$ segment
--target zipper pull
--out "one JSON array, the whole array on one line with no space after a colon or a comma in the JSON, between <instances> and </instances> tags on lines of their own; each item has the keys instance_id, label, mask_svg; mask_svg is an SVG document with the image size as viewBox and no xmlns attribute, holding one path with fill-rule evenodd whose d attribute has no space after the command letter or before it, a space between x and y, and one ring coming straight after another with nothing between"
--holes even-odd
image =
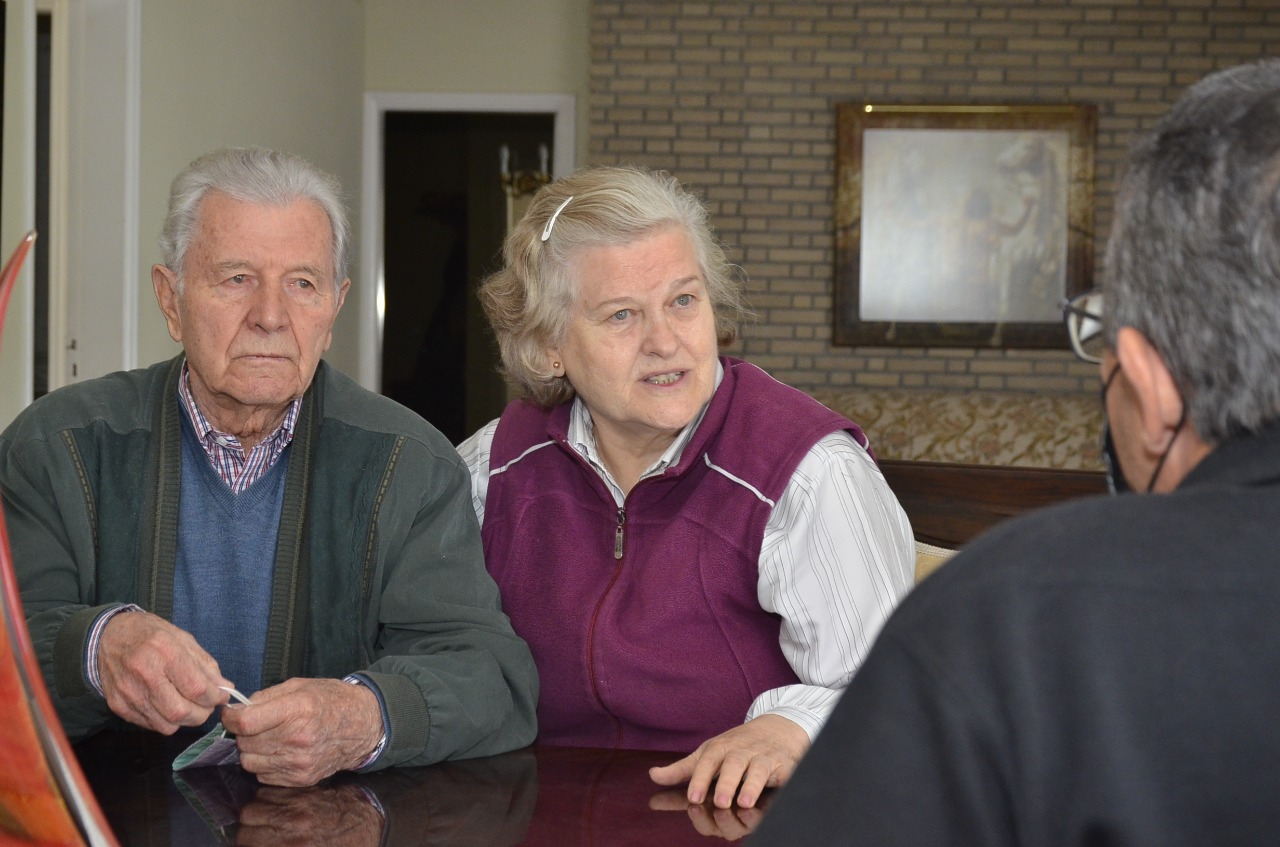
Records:
<instances>
[{"instance_id":1,"label":"zipper pull","mask_svg":"<svg viewBox=\"0 0 1280 847\"><path fill-rule=\"evenodd\" d=\"M623 556L624 536L625 510L619 507L617 514L617 524L615 537L614 560L621 560Z\"/></svg>"}]
</instances>

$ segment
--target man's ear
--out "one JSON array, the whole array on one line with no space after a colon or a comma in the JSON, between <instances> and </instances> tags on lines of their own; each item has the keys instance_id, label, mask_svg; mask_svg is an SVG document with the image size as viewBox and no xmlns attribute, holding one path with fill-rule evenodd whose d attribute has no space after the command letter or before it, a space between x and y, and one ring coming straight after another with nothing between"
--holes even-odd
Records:
<instances>
[{"instance_id":1,"label":"man's ear","mask_svg":"<svg viewBox=\"0 0 1280 847\"><path fill-rule=\"evenodd\" d=\"M182 327L178 304L180 297L178 290L178 282L176 274L166 266L159 264L154 264L151 270L153 287L158 304L165 318L170 337L176 342L182 343Z\"/></svg>"},{"instance_id":2,"label":"man's ear","mask_svg":"<svg viewBox=\"0 0 1280 847\"><path fill-rule=\"evenodd\" d=\"M351 282L349 278L344 279L339 287L336 300L335 315L339 312L345 303L345 299L351 287Z\"/></svg>"},{"instance_id":3,"label":"man's ear","mask_svg":"<svg viewBox=\"0 0 1280 847\"><path fill-rule=\"evenodd\" d=\"M1118 330L1115 353L1124 377L1131 387L1137 402L1145 448L1155 454L1163 454L1183 420L1184 403L1180 392L1164 360L1145 336L1133 327L1122 327Z\"/></svg>"},{"instance_id":4,"label":"man's ear","mask_svg":"<svg viewBox=\"0 0 1280 847\"><path fill-rule=\"evenodd\" d=\"M346 278L339 286L335 300L335 307L331 323L323 345L323 352L327 352L330 348L333 335L333 328L350 288L350 278Z\"/></svg>"}]
</instances>

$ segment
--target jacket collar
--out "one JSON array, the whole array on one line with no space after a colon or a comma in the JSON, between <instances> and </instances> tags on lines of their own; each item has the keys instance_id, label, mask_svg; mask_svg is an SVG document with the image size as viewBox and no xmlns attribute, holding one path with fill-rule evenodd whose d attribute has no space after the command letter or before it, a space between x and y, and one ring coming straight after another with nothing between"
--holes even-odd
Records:
<instances>
[{"instance_id":1,"label":"jacket collar","mask_svg":"<svg viewBox=\"0 0 1280 847\"><path fill-rule=\"evenodd\" d=\"M1275 422L1255 434L1232 439L1218 445L1191 470L1179 485L1179 489L1210 484L1223 484L1253 486L1268 485L1280 483L1280 422Z\"/></svg>"}]
</instances>

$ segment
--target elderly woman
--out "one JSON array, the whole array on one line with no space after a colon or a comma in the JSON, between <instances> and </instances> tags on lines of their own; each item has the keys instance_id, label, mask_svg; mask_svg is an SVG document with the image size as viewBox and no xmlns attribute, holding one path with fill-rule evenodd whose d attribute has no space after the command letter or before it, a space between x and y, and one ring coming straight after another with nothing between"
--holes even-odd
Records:
<instances>
[{"instance_id":1,"label":"elderly woman","mask_svg":"<svg viewBox=\"0 0 1280 847\"><path fill-rule=\"evenodd\" d=\"M714 805L752 807L765 786L782 784L803 755L890 612L912 584L913 546L910 527L856 425L749 364L717 353L733 340L744 308L740 286L711 232L704 207L669 175L634 168L600 167L582 171L544 187L505 242L505 268L483 283L481 298L498 340L506 374L524 396L458 448L470 467L487 560L515 630L529 642L540 674L539 741L544 744L694 751L650 775L661 785L688 783L688 800L701 804L714 781Z\"/></svg>"}]
</instances>

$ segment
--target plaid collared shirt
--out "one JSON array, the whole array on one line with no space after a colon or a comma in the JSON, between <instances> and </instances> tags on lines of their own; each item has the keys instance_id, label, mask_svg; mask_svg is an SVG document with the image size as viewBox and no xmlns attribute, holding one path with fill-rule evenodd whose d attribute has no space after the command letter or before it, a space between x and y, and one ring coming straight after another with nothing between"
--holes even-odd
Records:
<instances>
[{"instance_id":1,"label":"plaid collared shirt","mask_svg":"<svg viewBox=\"0 0 1280 847\"><path fill-rule=\"evenodd\" d=\"M301 397L291 403L280 427L246 454L236 436L214 430L199 409L190 390L188 365L184 363L179 386L179 400L193 426L210 463L224 483L236 494L242 493L272 468L292 439L301 404Z\"/></svg>"}]
</instances>

